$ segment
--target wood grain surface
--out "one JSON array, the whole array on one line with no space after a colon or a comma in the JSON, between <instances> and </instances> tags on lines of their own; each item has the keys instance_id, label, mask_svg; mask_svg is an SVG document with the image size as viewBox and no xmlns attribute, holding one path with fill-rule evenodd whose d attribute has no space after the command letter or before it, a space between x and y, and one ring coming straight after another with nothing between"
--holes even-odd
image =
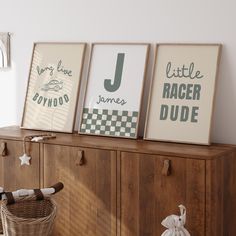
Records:
<instances>
[{"instance_id":1,"label":"wood grain surface","mask_svg":"<svg viewBox=\"0 0 236 236\"><path fill-rule=\"evenodd\" d=\"M152 155L140 154L136 154L124 152L121 155L121 235L129 236L146 235L160 235L165 230L160 223L167 216L173 214L179 214L178 205L183 204L187 209L187 222L186 226L192 235L204 235L205 227L205 161L201 160L185 159ZM162 175L163 164L165 159L171 160L171 174L167 176Z\"/></svg>"},{"instance_id":2,"label":"wood grain surface","mask_svg":"<svg viewBox=\"0 0 236 236\"><path fill-rule=\"evenodd\" d=\"M78 158L78 154L81 150L81 148L52 145L45 145L44 150L44 182L45 186L49 186L56 182L60 181L63 182L65 187L62 192L55 197L59 210L53 235L58 236L63 235L78 236L111 236L116 235L116 172L114 171L116 168L116 155L114 151L110 151L93 149L83 149L84 154L84 165L77 165Z\"/></svg>"},{"instance_id":3,"label":"wood grain surface","mask_svg":"<svg viewBox=\"0 0 236 236\"><path fill-rule=\"evenodd\" d=\"M25 135L39 134L43 132L28 130L22 130L17 127L0 128L0 143L6 143L6 153L0 156L0 185L7 190L15 190L21 188L49 187L59 181L63 181L65 189L54 197L58 206L58 215L52 235L59 236L159 236L165 229L161 225L161 221L167 216L173 214L179 214L178 205L183 204L187 209L187 218L186 227L192 236L236 236L235 220L236 216L236 147L232 145L220 144L205 146L136 140L58 133L55 139L34 143L27 142L26 148L28 153L32 158L31 166L21 166L18 157L23 154L23 139Z\"/></svg>"},{"instance_id":4,"label":"wood grain surface","mask_svg":"<svg viewBox=\"0 0 236 236\"><path fill-rule=\"evenodd\" d=\"M140 139L136 140L132 140L119 138L105 137L93 136L74 134L68 134L56 133L57 138L52 140L45 140L44 143L61 145L74 146L88 147L102 149L124 151L142 153L163 155L176 156L183 158L202 159L208 159L210 160L224 155L230 152L234 149L233 147L228 145L224 145L214 144L210 146L194 145L187 144L169 143L163 142L149 141ZM15 126L11 126L13 127L0 128L0 138L15 140L22 140L25 135L39 134L44 132L29 130L24 130Z\"/></svg>"},{"instance_id":5,"label":"wood grain surface","mask_svg":"<svg viewBox=\"0 0 236 236\"><path fill-rule=\"evenodd\" d=\"M39 143L31 143L27 142L26 149L28 154L31 158L29 166L25 165L21 166L21 162L19 157L23 155L23 142L19 141L11 140L4 140L0 139L0 143L2 142L6 142L7 148L7 156L0 156L0 186L3 186L6 191L14 191L18 189L27 188L39 188L40 183L39 180L39 172L40 168L39 161Z\"/></svg>"}]
</instances>

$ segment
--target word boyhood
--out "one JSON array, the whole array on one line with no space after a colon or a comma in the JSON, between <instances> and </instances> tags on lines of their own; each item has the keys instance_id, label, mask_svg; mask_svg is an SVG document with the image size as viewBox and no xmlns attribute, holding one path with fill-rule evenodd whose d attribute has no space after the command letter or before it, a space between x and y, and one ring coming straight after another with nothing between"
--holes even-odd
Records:
<instances>
[{"instance_id":1,"label":"word boyhood","mask_svg":"<svg viewBox=\"0 0 236 236\"><path fill-rule=\"evenodd\" d=\"M64 95L57 98L49 98L41 96L39 93L35 93L35 94L32 99L32 100L38 104L40 104L45 107L53 107L62 106L64 104L69 102L69 96L66 94L64 94Z\"/></svg>"}]
</instances>

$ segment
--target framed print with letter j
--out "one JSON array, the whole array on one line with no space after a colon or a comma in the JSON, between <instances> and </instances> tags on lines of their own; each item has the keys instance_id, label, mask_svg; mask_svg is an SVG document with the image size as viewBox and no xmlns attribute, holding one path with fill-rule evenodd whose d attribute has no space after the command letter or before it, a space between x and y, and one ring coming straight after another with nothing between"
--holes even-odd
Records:
<instances>
[{"instance_id":1,"label":"framed print with letter j","mask_svg":"<svg viewBox=\"0 0 236 236\"><path fill-rule=\"evenodd\" d=\"M83 66L84 56L86 44L82 43L36 43L34 47L29 78L24 110L22 121L22 128L31 129L64 132L72 132L74 127L75 118L75 114L77 106L78 94Z\"/></svg>"},{"instance_id":2,"label":"framed print with letter j","mask_svg":"<svg viewBox=\"0 0 236 236\"><path fill-rule=\"evenodd\" d=\"M206 145L210 144L210 133L214 98L216 81L217 74L220 57L221 45L217 44L161 44L157 46L153 80L151 86L151 91L149 99L148 114L146 121L144 139L189 143L202 144Z\"/></svg>"},{"instance_id":3,"label":"framed print with letter j","mask_svg":"<svg viewBox=\"0 0 236 236\"><path fill-rule=\"evenodd\" d=\"M83 114L79 133L88 134L120 137L131 138L137 138L138 127L144 79L146 74L146 66L148 58L149 48L149 44L145 44L101 43L92 44L89 73L87 83L87 89L83 109Z\"/></svg>"}]
</instances>

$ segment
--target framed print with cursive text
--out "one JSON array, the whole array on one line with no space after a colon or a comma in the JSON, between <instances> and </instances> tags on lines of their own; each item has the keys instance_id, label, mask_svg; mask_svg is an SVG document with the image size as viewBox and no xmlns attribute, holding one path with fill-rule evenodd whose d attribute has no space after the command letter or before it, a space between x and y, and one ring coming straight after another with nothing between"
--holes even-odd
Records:
<instances>
[{"instance_id":1,"label":"framed print with cursive text","mask_svg":"<svg viewBox=\"0 0 236 236\"><path fill-rule=\"evenodd\" d=\"M83 111L79 133L84 134L130 138L137 138L141 101L143 90L143 85L146 73L146 68L149 50L149 44L121 43L97 43L92 45L92 49L90 61L89 73L87 83L87 88L84 102Z\"/></svg>"},{"instance_id":2,"label":"framed print with cursive text","mask_svg":"<svg viewBox=\"0 0 236 236\"><path fill-rule=\"evenodd\" d=\"M26 96L21 128L29 129L42 130L61 132L66 132L70 133L73 132L77 103L84 58L86 43L34 43L33 53L30 71Z\"/></svg>"},{"instance_id":3,"label":"framed print with cursive text","mask_svg":"<svg viewBox=\"0 0 236 236\"><path fill-rule=\"evenodd\" d=\"M220 58L221 45L217 44L159 44L156 48L154 71L152 82L150 88L150 92L148 109L145 127L144 139L175 142L190 143L209 145L210 141L211 122L213 109L216 80Z\"/></svg>"}]
</instances>

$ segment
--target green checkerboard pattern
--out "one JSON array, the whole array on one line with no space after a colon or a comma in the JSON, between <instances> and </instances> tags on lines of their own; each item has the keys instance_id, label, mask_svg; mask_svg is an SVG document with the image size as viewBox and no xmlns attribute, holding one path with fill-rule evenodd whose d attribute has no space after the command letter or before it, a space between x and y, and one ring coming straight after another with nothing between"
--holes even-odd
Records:
<instances>
[{"instance_id":1,"label":"green checkerboard pattern","mask_svg":"<svg viewBox=\"0 0 236 236\"><path fill-rule=\"evenodd\" d=\"M112 110L94 109L84 108L83 113L82 122L80 130L81 133L93 134L102 135L112 136L125 137L132 137L132 138L136 137L136 133L138 116L138 111L128 111Z\"/></svg>"}]
</instances>

